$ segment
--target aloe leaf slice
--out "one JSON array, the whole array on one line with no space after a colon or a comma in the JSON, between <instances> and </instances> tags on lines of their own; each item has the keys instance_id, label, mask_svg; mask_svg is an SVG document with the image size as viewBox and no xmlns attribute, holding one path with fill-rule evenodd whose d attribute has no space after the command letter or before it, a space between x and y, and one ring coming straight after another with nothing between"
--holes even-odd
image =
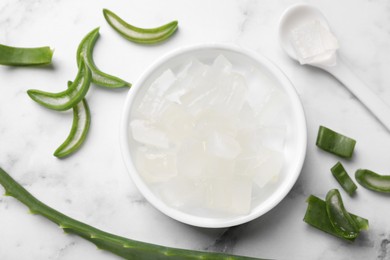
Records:
<instances>
[{"instance_id":1,"label":"aloe leaf slice","mask_svg":"<svg viewBox=\"0 0 390 260\"><path fill-rule=\"evenodd\" d=\"M359 233L359 228L357 224L350 214L349 214L345 208L340 194L337 189L332 189L327 193L326 198L326 208L328 215L329 219L336 231L342 236L348 239L352 239L357 237Z\"/></svg>"},{"instance_id":2,"label":"aloe leaf slice","mask_svg":"<svg viewBox=\"0 0 390 260\"><path fill-rule=\"evenodd\" d=\"M87 66L83 61L79 68L78 73L73 83L67 90L57 93L53 93L37 90L28 90L27 92L31 99L32 99L41 105L50 109L62 111L67 110L73 107L81 101L85 96L89 88L91 80L91 72Z\"/></svg>"},{"instance_id":3,"label":"aloe leaf slice","mask_svg":"<svg viewBox=\"0 0 390 260\"><path fill-rule=\"evenodd\" d=\"M360 169L355 172L355 178L359 184L368 189L379 192L386 193L390 193L390 175L380 175L372 171L365 169Z\"/></svg>"},{"instance_id":4,"label":"aloe leaf slice","mask_svg":"<svg viewBox=\"0 0 390 260\"><path fill-rule=\"evenodd\" d=\"M87 135L90 126L91 118L89 107L85 98L75 106L73 108L73 120L71 129L69 134L65 141L58 147L54 153L54 156L61 158L65 157L73 153L79 149L81 145L84 141ZM68 84L69 88L73 82L69 82Z\"/></svg>"},{"instance_id":5,"label":"aloe leaf slice","mask_svg":"<svg viewBox=\"0 0 390 260\"><path fill-rule=\"evenodd\" d=\"M32 48L26 48L9 46L0 44L0 64L4 65L15 66L24 66L41 65L50 64L52 60L53 50L48 46Z\"/></svg>"},{"instance_id":6,"label":"aloe leaf slice","mask_svg":"<svg viewBox=\"0 0 390 260\"><path fill-rule=\"evenodd\" d=\"M343 239L349 241L354 241L356 237L351 237L349 238L344 236L335 229L328 216L326 205L325 201L311 194L306 201L308 204L306 212L304 217L304 221L308 224L322 231ZM368 230L369 226L368 220L359 216L349 213L357 225L360 231L363 230Z\"/></svg>"},{"instance_id":7,"label":"aloe leaf slice","mask_svg":"<svg viewBox=\"0 0 390 260\"><path fill-rule=\"evenodd\" d=\"M351 158L356 144L356 140L334 131L324 126L320 126L318 132L316 143L318 147L326 151L345 158Z\"/></svg>"},{"instance_id":8,"label":"aloe leaf slice","mask_svg":"<svg viewBox=\"0 0 390 260\"><path fill-rule=\"evenodd\" d=\"M92 75L92 82L97 85L105 87L110 88L131 87L131 84L115 76L105 73L98 69L94 62L93 57L93 51L94 47L99 35L99 28L96 28L90 32L83 38L78 47L77 52L77 63L79 66L81 59L85 62L91 71Z\"/></svg>"},{"instance_id":9,"label":"aloe leaf slice","mask_svg":"<svg viewBox=\"0 0 390 260\"><path fill-rule=\"evenodd\" d=\"M339 162L337 162L331 169L331 171L333 175L345 191L351 196L353 195L357 188L356 184L353 181L346 171L342 164Z\"/></svg>"},{"instance_id":10,"label":"aloe leaf slice","mask_svg":"<svg viewBox=\"0 0 390 260\"><path fill-rule=\"evenodd\" d=\"M178 21L173 21L159 27L153 28L142 28L136 27L126 22L117 15L111 11L107 9L103 9L103 14L108 24L122 36L127 39L133 42L144 44L155 44L163 41L167 39L175 33L178 27Z\"/></svg>"}]
</instances>

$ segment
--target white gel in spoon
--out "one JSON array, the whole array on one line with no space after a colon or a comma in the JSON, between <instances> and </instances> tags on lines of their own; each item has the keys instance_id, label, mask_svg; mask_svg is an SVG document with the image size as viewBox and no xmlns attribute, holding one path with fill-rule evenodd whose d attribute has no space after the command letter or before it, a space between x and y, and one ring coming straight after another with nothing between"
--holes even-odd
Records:
<instances>
[{"instance_id":1,"label":"white gel in spoon","mask_svg":"<svg viewBox=\"0 0 390 260\"><path fill-rule=\"evenodd\" d=\"M306 23L295 28L291 30L290 37L291 42L294 49L296 53L298 59L301 65L306 64L319 64L327 66L334 66L337 62L336 51L339 47L338 42L336 38L327 28L323 26L319 20L313 20L312 22Z\"/></svg>"}]
</instances>

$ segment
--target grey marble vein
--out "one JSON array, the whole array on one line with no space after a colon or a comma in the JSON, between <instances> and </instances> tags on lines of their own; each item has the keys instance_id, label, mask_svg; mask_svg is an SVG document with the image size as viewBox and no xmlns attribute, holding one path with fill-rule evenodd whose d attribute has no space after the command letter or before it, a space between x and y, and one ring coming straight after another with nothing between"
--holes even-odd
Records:
<instances>
[{"instance_id":1,"label":"grey marble vein","mask_svg":"<svg viewBox=\"0 0 390 260\"><path fill-rule=\"evenodd\" d=\"M233 253L238 240L239 239L239 235L237 234L241 228L240 229L240 226L232 227L231 227L224 230L218 237L214 242L214 243L204 249L207 251L213 251L227 253L231 254Z\"/></svg>"}]
</instances>

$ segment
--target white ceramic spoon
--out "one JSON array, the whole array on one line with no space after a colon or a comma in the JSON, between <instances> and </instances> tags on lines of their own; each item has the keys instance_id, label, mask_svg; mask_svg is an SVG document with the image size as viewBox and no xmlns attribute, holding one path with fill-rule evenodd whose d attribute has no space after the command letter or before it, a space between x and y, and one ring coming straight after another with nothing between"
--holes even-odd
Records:
<instances>
[{"instance_id":1,"label":"white ceramic spoon","mask_svg":"<svg viewBox=\"0 0 390 260\"><path fill-rule=\"evenodd\" d=\"M320 64L308 64L320 68L328 72L338 79L345 86L367 107L386 128L390 131L390 107L386 104L369 88L360 80L352 72L338 56L336 66L328 66ZM307 24L315 20L319 21L321 25L328 29L329 27L327 20L319 10L309 5L303 4L295 5L287 9L282 16L279 25L279 39L284 50L293 59L298 60L296 53L292 45L290 37L291 31L299 26Z\"/></svg>"}]
</instances>

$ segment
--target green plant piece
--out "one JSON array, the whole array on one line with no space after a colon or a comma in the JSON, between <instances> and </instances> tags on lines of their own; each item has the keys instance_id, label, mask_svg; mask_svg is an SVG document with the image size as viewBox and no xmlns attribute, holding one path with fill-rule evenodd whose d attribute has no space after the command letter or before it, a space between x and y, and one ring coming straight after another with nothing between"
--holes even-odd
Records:
<instances>
[{"instance_id":1,"label":"green plant piece","mask_svg":"<svg viewBox=\"0 0 390 260\"><path fill-rule=\"evenodd\" d=\"M328 215L329 220L337 232L343 237L349 239L353 239L357 237L360 231L358 226L352 217L347 211L344 206L340 193L337 189L332 189L327 193L326 198L326 208Z\"/></svg>"},{"instance_id":2,"label":"green plant piece","mask_svg":"<svg viewBox=\"0 0 390 260\"><path fill-rule=\"evenodd\" d=\"M355 184L346 171L343 166L339 161L338 163L331 168L331 171L333 175L345 191L351 196L353 195L357 188L356 184Z\"/></svg>"},{"instance_id":3,"label":"green plant piece","mask_svg":"<svg viewBox=\"0 0 390 260\"><path fill-rule=\"evenodd\" d=\"M320 126L317 137L316 145L320 148L324 150L339 156L347 158L353 157L352 156L356 142L354 139L348 137L343 135L323 126Z\"/></svg>"},{"instance_id":4,"label":"green plant piece","mask_svg":"<svg viewBox=\"0 0 390 260\"><path fill-rule=\"evenodd\" d=\"M306 212L304 217L304 221L308 224L322 231L330 234L337 237L350 241L354 241L356 238L347 238L342 235L335 229L328 216L326 202L323 200L311 194L306 201L308 204ZM349 213L357 225L359 229L359 231L364 230L368 230L369 226L368 220L350 213Z\"/></svg>"},{"instance_id":5,"label":"green plant piece","mask_svg":"<svg viewBox=\"0 0 390 260\"><path fill-rule=\"evenodd\" d=\"M91 71L92 75L92 82L100 86L111 88L130 87L131 84L117 77L105 73L98 69L94 62L93 57L93 50L96 42L99 35L99 28L96 28L89 33L83 38L78 47L77 52L77 63L79 67L82 58Z\"/></svg>"},{"instance_id":6,"label":"green plant piece","mask_svg":"<svg viewBox=\"0 0 390 260\"><path fill-rule=\"evenodd\" d=\"M179 249L156 245L129 239L105 232L76 220L65 215L48 206L37 199L13 179L13 178L0 167L0 184L5 188L5 195L14 197L29 208L31 213L40 215L59 225L65 232L77 235L95 244L98 248L106 250L111 252L126 259L148 260L153 259L164 260L162 259L193 260L199 259L206 260L243 260L258 259L249 257L229 255L220 253L204 252L192 250Z\"/></svg>"},{"instance_id":7,"label":"green plant piece","mask_svg":"<svg viewBox=\"0 0 390 260\"><path fill-rule=\"evenodd\" d=\"M22 66L43 65L50 64L52 60L53 50L46 46L45 47L27 48L14 47L0 44L0 64L4 65L15 66Z\"/></svg>"},{"instance_id":8,"label":"green plant piece","mask_svg":"<svg viewBox=\"0 0 390 260\"><path fill-rule=\"evenodd\" d=\"M91 80L91 72L87 66L84 62L82 62L78 71L78 73L73 83L67 90L57 93L51 93L43 91L37 90L28 90L27 92L30 97L35 101L41 105L50 109L62 111L67 110L77 105L85 96L89 88Z\"/></svg>"},{"instance_id":9,"label":"green plant piece","mask_svg":"<svg viewBox=\"0 0 390 260\"><path fill-rule=\"evenodd\" d=\"M90 125L91 117L89 107L85 98L75 106L73 108L73 120L71 130L68 136L64 142L60 145L54 153L54 157L55 156L59 158L62 158L71 154L78 150L81 145L84 141L87 135ZM72 82L68 82L68 87L72 86Z\"/></svg>"},{"instance_id":10,"label":"green plant piece","mask_svg":"<svg viewBox=\"0 0 390 260\"><path fill-rule=\"evenodd\" d=\"M379 192L386 193L390 193L390 175L380 175L372 171L365 169L360 169L355 172L355 178L359 184L368 189Z\"/></svg>"},{"instance_id":11,"label":"green plant piece","mask_svg":"<svg viewBox=\"0 0 390 260\"><path fill-rule=\"evenodd\" d=\"M143 44L155 44L163 41L169 38L176 31L178 27L178 21L173 21L159 27L153 28L139 28L129 24L122 19L114 13L107 9L103 9L103 14L108 24L122 36L130 41Z\"/></svg>"}]
</instances>

